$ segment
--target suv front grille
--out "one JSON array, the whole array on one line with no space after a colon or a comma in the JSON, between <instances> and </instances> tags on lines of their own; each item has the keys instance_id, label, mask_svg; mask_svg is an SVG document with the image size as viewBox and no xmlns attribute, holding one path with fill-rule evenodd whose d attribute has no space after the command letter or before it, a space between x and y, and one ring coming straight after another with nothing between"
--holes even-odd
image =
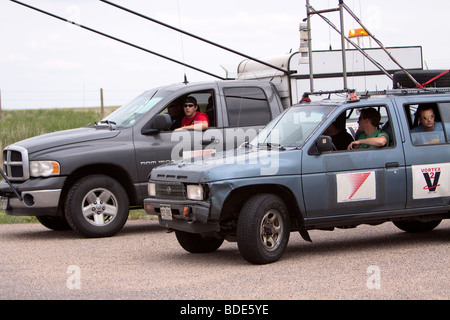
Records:
<instances>
[{"instance_id":1,"label":"suv front grille","mask_svg":"<svg viewBox=\"0 0 450 320\"><path fill-rule=\"evenodd\" d=\"M156 183L156 198L169 199L182 200L186 199L186 195L184 186L182 183L170 182L160 182Z\"/></svg>"},{"instance_id":2,"label":"suv front grille","mask_svg":"<svg viewBox=\"0 0 450 320\"><path fill-rule=\"evenodd\" d=\"M29 170L28 153L25 148L13 145L6 147L3 151L3 167L6 174L9 180L14 181L23 181L29 179Z\"/></svg>"}]
</instances>

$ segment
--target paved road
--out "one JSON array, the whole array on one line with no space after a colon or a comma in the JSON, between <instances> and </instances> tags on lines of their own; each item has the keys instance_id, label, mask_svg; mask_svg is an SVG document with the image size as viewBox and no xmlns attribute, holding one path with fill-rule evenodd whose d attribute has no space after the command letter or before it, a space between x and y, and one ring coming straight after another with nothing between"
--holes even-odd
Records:
<instances>
[{"instance_id":1,"label":"paved road","mask_svg":"<svg viewBox=\"0 0 450 320\"><path fill-rule=\"evenodd\" d=\"M178 244L173 233L168 234L153 220L128 221L124 229L115 237L99 239L84 239L69 231L61 232L50 231L38 224L0 225L0 299L218 299L444 299L450 299L449 247L450 233L450 221L445 221L432 232L424 234L406 234L388 222L377 227L361 226L355 229L310 232L314 243L304 242L297 233L292 233L288 248L281 260L273 264L260 266L252 265L241 258L236 243L226 243L215 253L198 255L185 252Z\"/></svg>"}]
</instances>

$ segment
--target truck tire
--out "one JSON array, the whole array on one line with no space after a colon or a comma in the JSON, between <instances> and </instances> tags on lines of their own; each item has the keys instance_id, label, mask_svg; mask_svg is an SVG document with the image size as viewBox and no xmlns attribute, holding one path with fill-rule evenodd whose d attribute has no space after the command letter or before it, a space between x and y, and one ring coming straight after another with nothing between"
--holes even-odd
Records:
<instances>
[{"instance_id":1,"label":"truck tire","mask_svg":"<svg viewBox=\"0 0 450 320\"><path fill-rule=\"evenodd\" d=\"M129 212L129 201L128 196L124 188L114 179L108 176L99 174L97 175L91 175L80 179L70 188L65 204L66 218L72 229L86 237L106 237L114 235L121 230L127 220Z\"/></svg>"},{"instance_id":2,"label":"truck tire","mask_svg":"<svg viewBox=\"0 0 450 320\"><path fill-rule=\"evenodd\" d=\"M52 216L36 216L37 220L44 226L52 230L58 231L62 231L71 230L71 226L70 226L65 218L66 217Z\"/></svg>"},{"instance_id":3,"label":"truck tire","mask_svg":"<svg viewBox=\"0 0 450 320\"><path fill-rule=\"evenodd\" d=\"M207 236L204 236L200 234L195 234L176 230L175 232L177 240L182 247L187 251L193 253L204 253L213 252L217 250L222 244L224 240L223 238L219 238Z\"/></svg>"},{"instance_id":4,"label":"truck tire","mask_svg":"<svg viewBox=\"0 0 450 320\"><path fill-rule=\"evenodd\" d=\"M446 70L416 70L414 71L408 71L412 76L418 83L423 84L445 71ZM394 72L393 79L393 89L406 88L416 88L416 86L410 78L402 71ZM450 87L450 73L448 73L430 83L430 87Z\"/></svg>"},{"instance_id":5,"label":"truck tire","mask_svg":"<svg viewBox=\"0 0 450 320\"><path fill-rule=\"evenodd\" d=\"M290 230L290 224L288 212L285 204L278 196L271 194L260 194L252 197L244 204L239 216L237 226L237 241L239 250L244 259L255 264L265 264L274 262L280 259L286 248L289 240Z\"/></svg>"},{"instance_id":6,"label":"truck tire","mask_svg":"<svg viewBox=\"0 0 450 320\"><path fill-rule=\"evenodd\" d=\"M423 232L430 231L437 227L440 223L443 220L436 220L424 222L415 220L404 220L402 221L393 221L394 225L400 229L404 231L412 233L419 232Z\"/></svg>"}]
</instances>

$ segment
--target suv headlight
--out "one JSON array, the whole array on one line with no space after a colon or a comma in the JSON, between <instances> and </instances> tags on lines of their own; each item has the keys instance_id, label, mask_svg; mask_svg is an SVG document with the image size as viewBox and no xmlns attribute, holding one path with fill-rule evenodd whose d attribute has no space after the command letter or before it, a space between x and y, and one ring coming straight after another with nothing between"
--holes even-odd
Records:
<instances>
[{"instance_id":1,"label":"suv headlight","mask_svg":"<svg viewBox=\"0 0 450 320\"><path fill-rule=\"evenodd\" d=\"M204 194L202 185L187 185L187 198L191 200L203 200Z\"/></svg>"},{"instance_id":2,"label":"suv headlight","mask_svg":"<svg viewBox=\"0 0 450 320\"><path fill-rule=\"evenodd\" d=\"M33 177L47 177L53 175L59 175L60 173L60 166L58 162L54 161L30 161L30 175Z\"/></svg>"}]
</instances>

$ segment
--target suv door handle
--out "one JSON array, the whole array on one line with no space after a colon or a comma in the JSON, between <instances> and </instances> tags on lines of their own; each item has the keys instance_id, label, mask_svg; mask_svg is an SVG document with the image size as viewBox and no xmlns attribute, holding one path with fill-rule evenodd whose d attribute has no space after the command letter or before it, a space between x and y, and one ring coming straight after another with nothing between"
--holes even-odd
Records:
<instances>
[{"instance_id":1,"label":"suv door handle","mask_svg":"<svg viewBox=\"0 0 450 320\"><path fill-rule=\"evenodd\" d=\"M385 164L385 168L387 169L390 168L395 168L399 167L399 163L397 162L389 162Z\"/></svg>"}]
</instances>

